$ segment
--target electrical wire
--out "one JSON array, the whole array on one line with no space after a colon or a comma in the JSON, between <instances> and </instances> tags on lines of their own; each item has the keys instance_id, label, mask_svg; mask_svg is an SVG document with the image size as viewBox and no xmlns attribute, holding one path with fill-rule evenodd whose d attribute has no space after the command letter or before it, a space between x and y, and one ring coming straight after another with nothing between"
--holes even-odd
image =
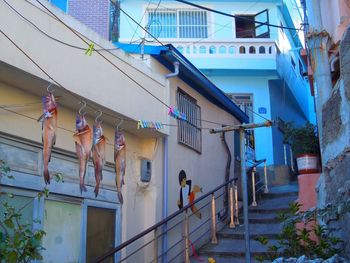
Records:
<instances>
[{"instance_id":1,"label":"electrical wire","mask_svg":"<svg viewBox=\"0 0 350 263\"><path fill-rule=\"evenodd\" d=\"M47 37L53 40L69 47L81 50L86 50L86 48L74 45L63 41L48 34L37 26L35 24L25 17L19 12L11 5L5 0L2 0L4 3L18 15L23 19L33 26L36 29ZM93 50L104 51L108 51L117 50L121 48L122 47L118 47L114 48L110 48L106 49L107 48L101 48L95 49Z\"/></svg>"},{"instance_id":2,"label":"electrical wire","mask_svg":"<svg viewBox=\"0 0 350 263\"><path fill-rule=\"evenodd\" d=\"M145 91L150 95L160 102L162 104L168 108L170 108L171 107L162 101L162 100L155 96L149 91L140 84L137 82L130 76L123 71L118 68L120 67L117 66L102 54L98 51L95 51L111 64L119 70L131 80ZM86 40L79 35L76 31L68 26L46 7L40 1L36 0L37 2L51 14L50 16L54 18L60 22L71 31L81 39L84 43L89 44ZM20 48L16 45L15 46L22 52L35 64L39 67L39 69L43 71L45 75L49 77L49 79L53 79L47 74L49 73L46 72L33 60ZM203 119L195 119L204 122L220 125L230 126L230 125L207 120ZM80 101L75 94L71 92L56 81L55 82L56 84L68 92L72 95L78 100ZM183 121L193 126L199 128L188 121ZM94 110L99 110L89 105L88 106ZM139 26L144 30L145 30L140 24ZM49 14L45 12L45 13L49 15ZM13 44L15 44L12 40ZM104 114L108 115L107 113Z\"/></svg>"},{"instance_id":3,"label":"electrical wire","mask_svg":"<svg viewBox=\"0 0 350 263\"><path fill-rule=\"evenodd\" d=\"M6 38L13 44L33 63L50 79L54 81L57 85L65 90L69 93L79 101L80 101L79 97L64 87L59 83L55 80L53 80L49 74L42 68L22 49L15 43L2 31L0 32L5 35ZM89 43L76 32L62 21L54 14L41 3L40 1L36 0L39 4L45 8L51 15L51 16L55 18L63 24L87 44ZM170 107L150 92L140 84L135 81L128 75L125 72L121 71L123 73L130 79L153 97L160 102L165 106L169 109ZM231 125L216 122L202 119L196 119L200 121L201 121L218 125L222 125L229 126ZM24 19L30 21L27 19L16 10L7 3L6 0L3 0L9 7ZM96 50L97 54L98 53L104 58L111 64L120 70L115 64L108 59L106 58ZM203 129L194 125L188 121L184 121L193 126L201 129ZM91 108L94 110L99 110L89 105L87 106ZM115 116L105 113L108 117L108 115L114 118L115 118ZM163 126L174 126L172 125L166 124ZM40 29L39 28L34 24L36 29ZM141 25L139 25L141 28L145 30ZM127 121L133 121L131 120L123 119ZM212 129L210 128L202 128L205 129ZM47 14L49 13L44 12ZM119 119L121 118L116 118Z\"/></svg>"},{"instance_id":4,"label":"electrical wire","mask_svg":"<svg viewBox=\"0 0 350 263\"><path fill-rule=\"evenodd\" d=\"M148 3L148 4L141 18L139 23L141 24L143 20L143 19L145 16L147 10L150 5L152 0L149 0ZM130 45L131 44L135 35L137 31L138 27L136 27L130 41ZM109 1L112 2L112 0Z\"/></svg>"},{"instance_id":5,"label":"electrical wire","mask_svg":"<svg viewBox=\"0 0 350 263\"><path fill-rule=\"evenodd\" d=\"M233 15L220 11L206 7L196 4L183 0L173 0L175 1L183 3L200 9L205 10L219 14L237 19L253 22L256 24L268 26L277 28L281 28L291 30L299 30L299 29L292 27L286 27L272 24L265 22L256 21L248 18L235 15Z\"/></svg>"}]
</instances>

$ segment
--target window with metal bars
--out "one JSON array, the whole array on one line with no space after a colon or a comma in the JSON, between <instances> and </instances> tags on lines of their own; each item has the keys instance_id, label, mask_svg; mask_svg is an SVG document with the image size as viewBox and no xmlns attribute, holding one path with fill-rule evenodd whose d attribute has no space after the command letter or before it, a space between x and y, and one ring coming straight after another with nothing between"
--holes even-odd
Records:
<instances>
[{"instance_id":1,"label":"window with metal bars","mask_svg":"<svg viewBox=\"0 0 350 263\"><path fill-rule=\"evenodd\" d=\"M178 120L178 142L187 146L191 148L200 153L201 153L202 144L201 127L201 108L197 105L197 101L186 93L180 89L178 89L177 94L177 106L180 112L185 113L187 117L187 121Z\"/></svg>"},{"instance_id":2,"label":"window with metal bars","mask_svg":"<svg viewBox=\"0 0 350 263\"><path fill-rule=\"evenodd\" d=\"M158 38L208 38L208 16L206 11L197 10L179 9L147 9L147 15L148 21L147 26L149 30L152 35Z\"/></svg>"}]
</instances>

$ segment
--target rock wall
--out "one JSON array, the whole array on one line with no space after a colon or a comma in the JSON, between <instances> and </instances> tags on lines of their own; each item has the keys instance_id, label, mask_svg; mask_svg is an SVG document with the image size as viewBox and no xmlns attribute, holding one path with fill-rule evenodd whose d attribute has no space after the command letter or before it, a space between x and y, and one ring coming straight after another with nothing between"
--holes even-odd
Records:
<instances>
[{"instance_id":1,"label":"rock wall","mask_svg":"<svg viewBox=\"0 0 350 263\"><path fill-rule=\"evenodd\" d=\"M322 145L321 145L323 165L323 174L320 179L318 185L318 205L323 206L327 204L335 204L342 201L349 200L350 196L350 26L345 32L339 48L340 52L340 64L341 74L339 82L333 89L331 97L322 107L322 124L323 130L322 135ZM345 252L344 256L350 258L350 212L338 218L340 220L333 220L326 222L333 233L344 240Z\"/></svg>"}]
</instances>

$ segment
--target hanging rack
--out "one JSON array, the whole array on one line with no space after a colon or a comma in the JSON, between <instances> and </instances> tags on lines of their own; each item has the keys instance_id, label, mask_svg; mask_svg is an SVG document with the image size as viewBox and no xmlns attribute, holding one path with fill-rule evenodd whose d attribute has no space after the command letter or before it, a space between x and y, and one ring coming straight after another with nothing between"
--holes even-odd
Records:
<instances>
[{"instance_id":1,"label":"hanging rack","mask_svg":"<svg viewBox=\"0 0 350 263\"><path fill-rule=\"evenodd\" d=\"M124 121L122 118L117 125L116 127L117 131L121 131L121 129L119 128L122 124Z\"/></svg>"},{"instance_id":2,"label":"hanging rack","mask_svg":"<svg viewBox=\"0 0 350 263\"><path fill-rule=\"evenodd\" d=\"M79 115L80 115L84 116L86 113L86 112L85 110L82 114L82 110L86 108L87 104L84 100L83 100L79 102L79 104L83 104L78 111Z\"/></svg>"},{"instance_id":3,"label":"hanging rack","mask_svg":"<svg viewBox=\"0 0 350 263\"><path fill-rule=\"evenodd\" d=\"M96 124L101 124L102 120L101 117L103 113L101 110L97 110L97 111L94 112L96 113L100 113L96 116L95 121Z\"/></svg>"},{"instance_id":4,"label":"hanging rack","mask_svg":"<svg viewBox=\"0 0 350 263\"><path fill-rule=\"evenodd\" d=\"M46 87L48 88L46 88L48 93L53 93L55 90L53 87L50 91L50 87L53 86L53 83L51 83Z\"/></svg>"}]
</instances>

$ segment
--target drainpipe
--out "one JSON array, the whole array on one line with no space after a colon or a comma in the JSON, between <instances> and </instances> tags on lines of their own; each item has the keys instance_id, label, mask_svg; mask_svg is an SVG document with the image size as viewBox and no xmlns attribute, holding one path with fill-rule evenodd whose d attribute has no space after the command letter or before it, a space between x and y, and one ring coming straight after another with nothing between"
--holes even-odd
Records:
<instances>
[{"instance_id":1,"label":"drainpipe","mask_svg":"<svg viewBox=\"0 0 350 263\"><path fill-rule=\"evenodd\" d=\"M168 136L165 136L163 140L163 214L162 212L163 219L167 217L168 215ZM166 234L162 236L162 261L163 263L167 263L167 251L168 249L167 234ZM167 224L166 222L163 226L163 233L167 233ZM159 255L155 255L156 257Z\"/></svg>"},{"instance_id":2,"label":"drainpipe","mask_svg":"<svg viewBox=\"0 0 350 263\"><path fill-rule=\"evenodd\" d=\"M221 138L224 144L226 151L228 155L226 166L225 175L225 182L228 182L230 175L230 169L232 157L230 150L225 137L225 132L223 132ZM222 222L223 221L227 218L228 214L228 185L225 186L225 191L223 200L224 210L222 214L219 214L219 218Z\"/></svg>"},{"instance_id":3,"label":"drainpipe","mask_svg":"<svg viewBox=\"0 0 350 263\"><path fill-rule=\"evenodd\" d=\"M322 107L329 98L330 98L332 89L331 73L330 68L328 53L328 46L330 43L330 37L328 33L324 31L323 27L320 4L320 0L306 0L304 6L309 13L309 23L310 23L308 35L306 36L311 55L314 74L314 78L316 85L315 99L316 103L316 111L318 127L321 149L321 159L322 157L322 129L323 131L322 122Z\"/></svg>"},{"instance_id":4,"label":"drainpipe","mask_svg":"<svg viewBox=\"0 0 350 263\"><path fill-rule=\"evenodd\" d=\"M179 72L179 67L180 63L177 61L176 61L173 63L174 67L174 72L166 75L165 77L168 79L169 78L175 77L178 76Z\"/></svg>"}]
</instances>

